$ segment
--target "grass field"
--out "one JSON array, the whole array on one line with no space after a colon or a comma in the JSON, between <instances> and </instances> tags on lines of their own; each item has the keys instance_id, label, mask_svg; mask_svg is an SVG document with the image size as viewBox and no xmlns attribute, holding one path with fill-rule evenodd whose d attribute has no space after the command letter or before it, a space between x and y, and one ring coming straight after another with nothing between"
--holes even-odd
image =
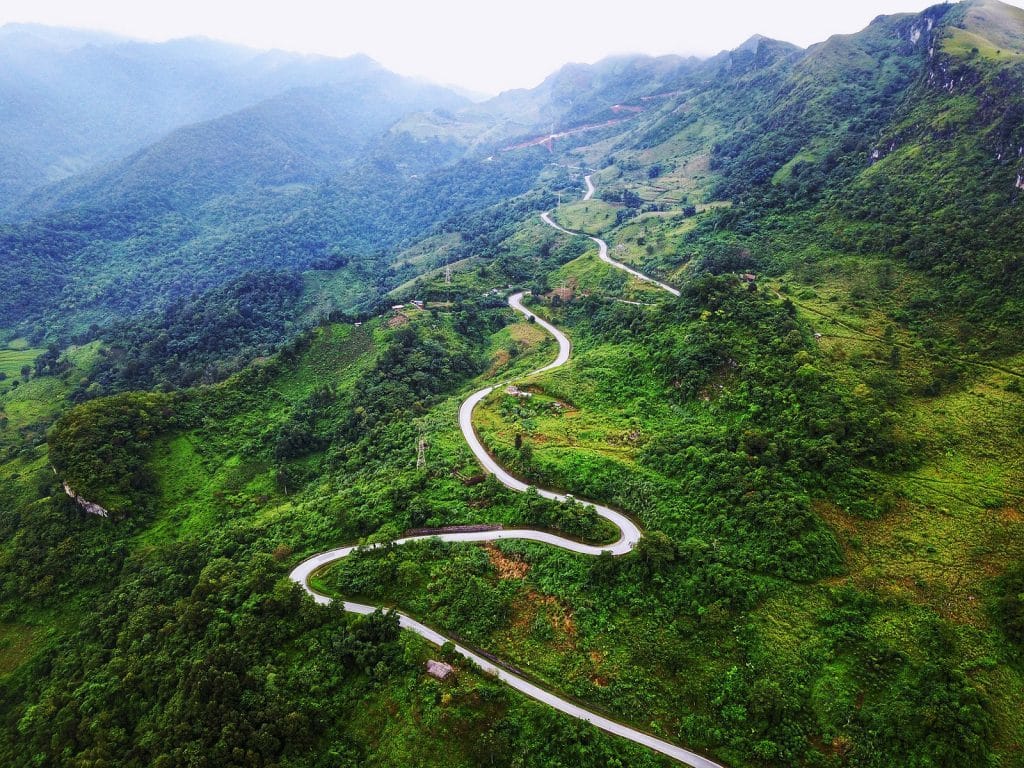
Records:
<instances>
[{"instance_id":1,"label":"grass field","mask_svg":"<svg viewBox=\"0 0 1024 768\"><path fill-rule=\"evenodd\" d=\"M0 677L9 674L31 655L33 643L38 633L37 629L28 625L20 624L0 623Z\"/></svg>"},{"instance_id":2,"label":"grass field","mask_svg":"<svg viewBox=\"0 0 1024 768\"><path fill-rule=\"evenodd\" d=\"M1010 63L1024 58L1024 51L1010 48L1000 48L997 44L982 36L967 30L953 28L942 42L942 49L945 53L964 58L974 55L989 60Z\"/></svg>"},{"instance_id":3,"label":"grass field","mask_svg":"<svg viewBox=\"0 0 1024 768\"><path fill-rule=\"evenodd\" d=\"M6 374L7 382L0 382L0 391L11 386L10 381L20 377L22 368L27 365L31 368L36 358L46 350L41 349L29 348L14 349L0 349L0 373Z\"/></svg>"},{"instance_id":4,"label":"grass field","mask_svg":"<svg viewBox=\"0 0 1024 768\"><path fill-rule=\"evenodd\" d=\"M21 379L20 371L21 365L30 364L43 350L35 349L13 350L0 350L0 360L9 360L14 371L6 382L0 382L0 415L6 418L8 429L0 432L0 447L20 442L19 434L26 430L31 431L41 443L47 424L65 407L65 399L72 384L93 365L99 349L99 342L93 342L86 345L68 348L66 358L72 365L72 369L63 377L46 376L39 378L33 377L26 381ZM20 362L19 354L27 357L28 363ZM20 383L17 387L10 386L16 380ZM40 445L40 450L45 454L45 446Z\"/></svg>"},{"instance_id":5,"label":"grass field","mask_svg":"<svg viewBox=\"0 0 1024 768\"><path fill-rule=\"evenodd\" d=\"M592 199L588 201L581 201L565 204L557 208L552 216L555 221L567 229L599 236L614 225L618 207L598 199Z\"/></svg>"}]
</instances>

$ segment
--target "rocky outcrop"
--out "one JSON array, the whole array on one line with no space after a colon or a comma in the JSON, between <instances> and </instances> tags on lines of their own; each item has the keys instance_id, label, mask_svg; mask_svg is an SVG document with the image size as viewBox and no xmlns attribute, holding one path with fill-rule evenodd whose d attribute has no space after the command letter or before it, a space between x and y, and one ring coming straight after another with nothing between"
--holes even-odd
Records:
<instances>
[{"instance_id":1,"label":"rocky outcrop","mask_svg":"<svg viewBox=\"0 0 1024 768\"><path fill-rule=\"evenodd\" d=\"M74 491L66 480L63 483L63 487L66 494L75 501L80 508L87 513L103 517L110 517L109 511L99 505L89 501L74 492Z\"/></svg>"}]
</instances>

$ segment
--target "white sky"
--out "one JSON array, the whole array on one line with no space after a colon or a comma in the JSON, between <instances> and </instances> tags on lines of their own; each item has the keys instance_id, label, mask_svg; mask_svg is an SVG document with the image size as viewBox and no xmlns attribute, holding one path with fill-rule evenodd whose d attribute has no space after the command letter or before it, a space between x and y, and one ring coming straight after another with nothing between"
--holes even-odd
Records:
<instances>
[{"instance_id":1,"label":"white sky","mask_svg":"<svg viewBox=\"0 0 1024 768\"><path fill-rule=\"evenodd\" d=\"M489 93L513 87L531 87L567 61L592 62L609 55L626 52L708 54L736 46L756 32L805 46L835 33L857 32L878 14L922 10L935 0L610 0L423 0L279 0L1 0L0 24L17 21L105 30L150 40L201 35L260 48L273 48L341 56L362 51L394 71ZM1024 6L1024 0L1011 0L1015 5Z\"/></svg>"}]
</instances>

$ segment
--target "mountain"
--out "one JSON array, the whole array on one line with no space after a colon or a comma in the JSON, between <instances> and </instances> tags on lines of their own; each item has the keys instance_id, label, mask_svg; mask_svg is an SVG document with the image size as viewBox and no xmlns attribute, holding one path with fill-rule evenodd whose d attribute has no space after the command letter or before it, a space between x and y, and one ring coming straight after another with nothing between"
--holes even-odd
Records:
<instances>
[{"instance_id":1,"label":"mountain","mask_svg":"<svg viewBox=\"0 0 1024 768\"><path fill-rule=\"evenodd\" d=\"M51 330L79 328L118 313L150 310L250 271L269 268L298 273L330 264L350 264L376 272L371 260L386 246L420 233L461 208L486 205L532 181L533 175L520 178L521 169L537 166L536 160L517 158L485 165L476 160L462 162L438 143L407 142L386 132L390 123L408 111L462 105L464 101L447 90L410 83L388 72L347 85L294 90L234 114L181 129L123 161L39 191L24 204L23 221L0 229L8 269L2 279L8 293L0 305L5 324L45 317ZM422 193L432 183L440 193L457 185L439 198ZM369 289L375 281L364 276L358 283Z\"/></svg>"},{"instance_id":2,"label":"mountain","mask_svg":"<svg viewBox=\"0 0 1024 768\"><path fill-rule=\"evenodd\" d=\"M653 57L640 55L612 57L593 64L567 64L533 89L514 89L460 110L410 116L397 127L419 137L459 142L470 149L504 148L524 139L535 138L539 132L551 133L607 122L616 123L642 100L654 98L677 87L687 74L698 69L699 59L674 56Z\"/></svg>"},{"instance_id":3,"label":"mountain","mask_svg":"<svg viewBox=\"0 0 1024 768\"><path fill-rule=\"evenodd\" d=\"M0 233L12 268L2 280L6 290L0 305L0 323L45 322L49 333L68 332L111 319L111 314L151 310L249 271L270 268L299 272L336 263L355 264L468 208L484 208L505 195L528 189L544 162L542 152L500 153L503 143L521 135L534 135L553 121L570 128L593 120L616 125L624 114L615 109L619 101L634 103L676 84L696 63L674 57L631 57L562 69L533 91L506 94L476 106L447 90L407 80L374 67L342 84L293 89L224 117L183 127L123 160L41 188L24 198L10 217L13 223ZM222 59L225 53L199 40L189 60ZM436 184L438 195L423 198L422 189ZM229 49L234 60L246 52Z\"/></svg>"},{"instance_id":4,"label":"mountain","mask_svg":"<svg viewBox=\"0 0 1024 768\"><path fill-rule=\"evenodd\" d=\"M818 214L833 222L828 229L800 230L803 241L862 254L887 253L918 267L954 277L956 300L975 304L979 320L999 308L1000 330L990 329L990 339L1002 341L1023 292L1018 255L1024 247L1017 221L1020 191L1024 70L1018 49L1024 26L1024 11L992 0L973 0L955 5L939 5L919 13L879 17L860 33L835 36L805 50L759 37L702 63L678 80L675 92L622 123L608 151L586 155L591 165L614 162L604 175L648 187L642 194L652 201L679 202L677 187L685 187L695 202L730 201L734 210L721 214L724 227L764 234L763 248L802 249L797 240L755 223L788 211L785 221L803 227ZM565 137L562 146L586 145L589 137ZM651 166L657 166L658 182L642 178Z\"/></svg>"},{"instance_id":5,"label":"mountain","mask_svg":"<svg viewBox=\"0 0 1024 768\"><path fill-rule=\"evenodd\" d=\"M812 237L833 249L868 254L885 253L916 268L947 276L947 301L959 302L983 327L998 311L1000 330L989 326L987 344L1004 345L1010 317L1019 315L1023 289L1019 257L1024 245L1018 221L1024 126L1021 120L1024 63L1014 46L1024 31L1024 11L990 0L935 6L921 14L881 17L858 35L835 37L808 50L766 94L765 101L733 135L716 141L710 160L719 177L713 193L759 207L758 197L822 213L834 223Z\"/></svg>"},{"instance_id":6,"label":"mountain","mask_svg":"<svg viewBox=\"0 0 1024 768\"><path fill-rule=\"evenodd\" d=\"M525 697L451 650L422 643L389 609L363 616L342 610L340 597L399 609L576 705L732 768L1024 766L1024 336L1024 12L993 0L970 0L875 18L865 29L802 48L759 35L705 60L636 56L562 68L536 88L473 104L375 70L338 84L300 85L169 131L122 157L29 192L0 239L0 764L318 767L341 765L663 767L666 758ZM629 515L619 528L571 498L566 504L487 475L481 451L525 484L597 501ZM300 564L352 554L313 573L311 586L336 602L319 607L289 577ZM489 543L406 539L463 526ZM508 538L523 528L546 531L528 542Z\"/></svg>"},{"instance_id":7,"label":"mountain","mask_svg":"<svg viewBox=\"0 0 1024 768\"><path fill-rule=\"evenodd\" d=\"M363 55L344 59L252 50L199 38L150 43L73 30L13 24L0 28L0 118L0 213L13 209L21 197L30 190L136 151L176 128L234 112L294 88L346 83L382 72L381 67Z\"/></svg>"},{"instance_id":8,"label":"mountain","mask_svg":"<svg viewBox=\"0 0 1024 768\"><path fill-rule=\"evenodd\" d=\"M181 213L203 205L213 197L248 186L273 188L291 184L310 184L337 175L394 122L410 112L462 106L466 101L443 88L418 84L383 70L345 84L293 89L248 108L217 119L176 129L159 141L114 164L47 187L25 200L19 208L18 219L34 218L75 207L114 209L129 205L158 204Z\"/></svg>"},{"instance_id":9,"label":"mountain","mask_svg":"<svg viewBox=\"0 0 1024 768\"><path fill-rule=\"evenodd\" d=\"M459 166L484 179L528 156L524 168L537 165L552 132L561 151L608 142L604 155L587 158L591 165L638 153L665 158L657 169L667 183L695 184L690 162L706 168L693 192L707 201L773 199L784 193L852 220L907 206L908 196L882 202L886 169L937 141L938 175L979 180L997 172L979 153L998 155L1012 191L1018 169L1009 174L1017 141L1014 50L1020 13L995 2L980 1L879 18L860 33L835 36L805 50L760 36L707 60L621 56L591 65L568 65L531 90L508 92L481 104L469 104L449 91L404 80L361 59L345 63L250 52L197 40L159 46L120 43L151 56L185 55L196 72L210 60L275 75L277 84L321 67L351 78L347 84L293 89L229 115L184 127L119 162L37 190L18 207L20 223L6 229L7 248L23 266L9 275L8 307L0 313L8 324L51 312L69 273L106 275L79 299L60 299L65 319L48 327L75 327L102 319L110 300L122 311L138 311L164 292L151 284L173 286L162 300L217 284L211 275L229 276L272 265L300 272L335 259L365 258L372 244L383 248L425 233L444 218L434 199L430 216L414 213L396 227L389 206L424 211L416 196L425 180ZM977 190L975 205L950 209L941 185L920 179L919 188L931 248L951 217L977 212L970 226L956 227L961 261L973 260L975 276L992 272L984 243L969 238L1014 213L985 190ZM883 227L873 233L898 253L923 250ZM116 288L126 276L144 274L136 300ZM954 115L939 132L925 128L923 113ZM986 125L967 120L968 100L985 108ZM992 282L1015 281L1012 264L989 274ZM1001 242L1014 242L1009 219L999 225ZM992 135L1004 136L1000 146L981 147ZM497 165L480 164L486 155L501 159ZM901 175L916 178L917 169L903 167ZM956 112L943 105L953 94ZM966 49L964 39L984 42ZM480 207L498 199L490 193Z\"/></svg>"}]
</instances>

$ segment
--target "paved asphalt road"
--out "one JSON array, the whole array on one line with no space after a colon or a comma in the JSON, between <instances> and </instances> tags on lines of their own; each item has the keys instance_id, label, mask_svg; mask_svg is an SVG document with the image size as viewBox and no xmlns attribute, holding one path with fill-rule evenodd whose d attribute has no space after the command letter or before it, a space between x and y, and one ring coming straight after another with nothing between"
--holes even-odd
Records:
<instances>
[{"instance_id":1,"label":"paved asphalt road","mask_svg":"<svg viewBox=\"0 0 1024 768\"><path fill-rule=\"evenodd\" d=\"M675 296L680 296L680 291L675 288L646 275L626 265L611 259L608 253L608 247L605 241L597 237L586 235L599 246L599 258L614 267L624 271L641 280L655 285ZM549 213L544 213L541 217L548 225L563 233L571 235L582 235L583 233L573 232L562 227L552 220ZM588 200L592 198L594 188L589 174L585 178L589 189L582 200Z\"/></svg>"}]
</instances>

